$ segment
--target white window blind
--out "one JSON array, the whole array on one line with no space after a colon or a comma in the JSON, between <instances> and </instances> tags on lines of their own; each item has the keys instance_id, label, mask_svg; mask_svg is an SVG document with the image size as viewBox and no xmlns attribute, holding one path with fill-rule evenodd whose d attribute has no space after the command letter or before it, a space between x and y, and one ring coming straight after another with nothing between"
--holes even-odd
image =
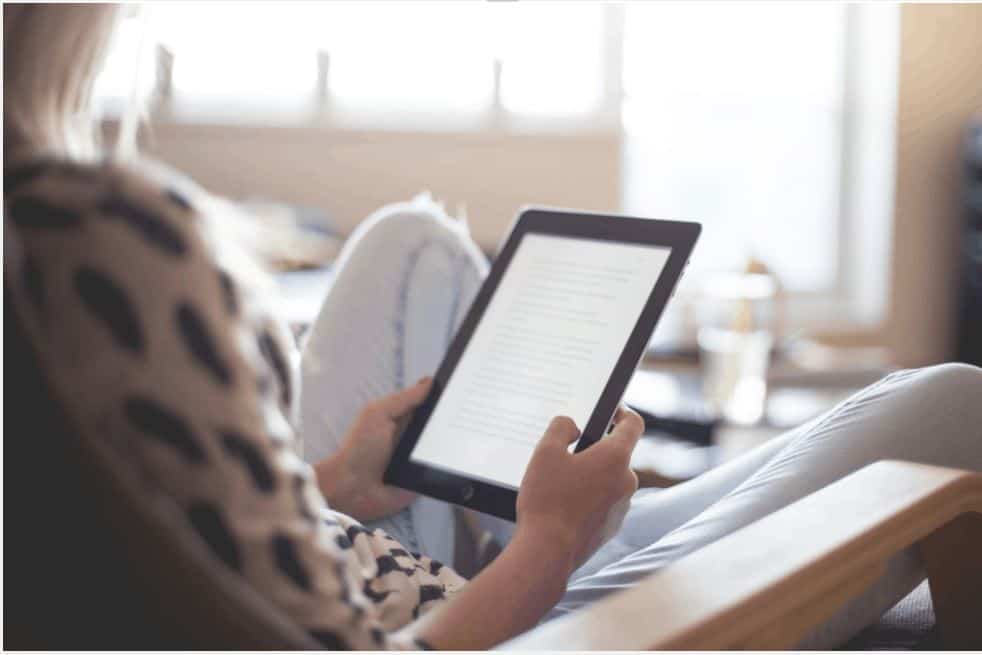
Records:
<instances>
[{"instance_id":1,"label":"white window blind","mask_svg":"<svg viewBox=\"0 0 982 655\"><path fill-rule=\"evenodd\" d=\"M845 91L850 62L845 58L848 8L835 3L627 3L623 5L573 2L343 2L295 3L159 3L151 6L149 37L173 54L169 104L173 121L290 123L316 116L348 117L360 127L411 129L418 118L440 127L482 129L501 126L487 116L533 117L544 129L554 125L603 126L623 137L623 211L640 215L702 221L706 230L693 258L690 279L705 271L738 267L752 254L764 259L793 293L828 294L843 282L841 246L852 230L842 211L844 123L850 109ZM130 17L124 23L97 89L102 99L119 99L132 81L141 21ZM152 62L144 64L144 86L155 70Z\"/></svg>"},{"instance_id":2,"label":"white window blind","mask_svg":"<svg viewBox=\"0 0 982 655\"><path fill-rule=\"evenodd\" d=\"M603 5L565 2L543 4L415 2L344 2L158 3L151 6L150 37L174 55L171 83L173 101L181 107L230 114L308 108L317 103L318 58L326 56L327 101L336 109L384 115L486 113L494 101L496 61L500 67L500 101L502 111L530 115L580 115L596 111L602 99ZM135 58L140 22L134 18L124 21L112 60L116 66L104 74L99 88L101 96L122 96L130 78L117 70Z\"/></svg>"},{"instance_id":3,"label":"white window blind","mask_svg":"<svg viewBox=\"0 0 982 655\"><path fill-rule=\"evenodd\" d=\"M692 272L740 267L751 254L763 259L792 291L829 291L836 281L843 115L845 6L835 3L667 3L630 3L626 14L624 56L626 156L625 203L627 210L660 217L699 220L706 225L692 261Z\"/></svg>"}]
</instances>

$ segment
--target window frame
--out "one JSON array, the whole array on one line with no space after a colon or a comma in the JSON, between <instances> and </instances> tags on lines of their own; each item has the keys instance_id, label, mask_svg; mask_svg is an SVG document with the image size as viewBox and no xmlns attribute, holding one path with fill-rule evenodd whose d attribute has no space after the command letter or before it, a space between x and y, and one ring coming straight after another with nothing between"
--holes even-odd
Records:
<instances>
[{"instance_id":1,"label":"window frame","mask_svg":"<svg viewBox=\"0 0 982 655\"><path fill-rule=\"evenodd\" d=\"M888 297L892 216L899 36L899 6L888 5L846 5L842 66L843 92L835 272L830 289L792 292L785 297L786 329L859 330L876 328L884 319ZM473 113L419 115L408 120L381 112L365 114L360 108L343 109L331 95L328 82L330 55L319 52L315 90L308 99L245 115L233 98L212 102L174 97L170 76L175 56L158 45L155 62L158 76L150 107L151 119L174 129L252 125L273 126L299 139L308 130L353 134L397 132L428 133L464 133L481 135L546 134L555 137L606 136L623 144L626 137L622 122L624 5L606 4L603 11L602 90L592 111L578 116L544 117L512 114L503 108L500 90L502 62L494 62L493 89L489 105ZM104 108L110 122L125 109L125 100L109 98ZM680 297L693 296L691 284L680 287Z\"/></svg>"}]
</instances>

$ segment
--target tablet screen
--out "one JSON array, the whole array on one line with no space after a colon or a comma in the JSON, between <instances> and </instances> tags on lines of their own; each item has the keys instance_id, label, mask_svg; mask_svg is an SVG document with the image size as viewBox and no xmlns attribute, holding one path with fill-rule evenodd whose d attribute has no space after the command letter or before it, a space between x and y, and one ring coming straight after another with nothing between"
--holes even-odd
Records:
<instances>
[{"instance_id":1,"label":"tablet screen","mask_svg":"<svg viewBox=\"0 0 982 655\"><path fill-rule=\"evenodd\" d=\"M530 233L523 236L499 284L417 442L410 459L429 466L517 490L534 448L553 416L568 415L581 430L591 416L668 258L671 248L619 242Z\"/></svg>"}]
</instances>

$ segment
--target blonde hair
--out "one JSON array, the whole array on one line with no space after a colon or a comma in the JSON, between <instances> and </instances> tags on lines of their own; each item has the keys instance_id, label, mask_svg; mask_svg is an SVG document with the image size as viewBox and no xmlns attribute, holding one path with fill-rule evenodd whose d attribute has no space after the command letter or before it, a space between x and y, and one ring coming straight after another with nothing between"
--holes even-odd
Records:
<instances>
[{"instance_id":1,"label":"blonde hair","mask_svg":"<svg viewBox=\"0 0 982 655\"><path fill-rule=\"evenodd\" d=\"M3 56L4 87L3 92L5 163L14 158L43 154L82 161L91 160L99 156L101 143L97 122L92 110L92 90L120 14L120 6L115 4L4 4L3 9L4 33Z\"/></svg>"},{"instance_id":2,"label":"blonde hair","mask_svg":"<svg viewBox=\"0 0 982 655\"><path fill-rule=\"evenodd\" d=\"M92 93L96 78L102 67L115 29L125 9L137 8L145 22L150 13L135 5L101 4L3 4L4 37L3 50L4 168L13 167L21 160L39 156L49 156L83 163L97 160L104 155L99 121L93 112ZM264 272L256 241L249 242L250 234L241 235L238 209L229 203L202 193L196 204L202 213L205 236L222 256L227 269L235 273L241 282L246 279L255 287L272 288ZM120 118L114 152L109 154L136 159L136 131L143 111L135 74L129 102ZM153 162L140 160L128 162L152 179L173 176L174 172Z\"/></svg>"}]
</instances>

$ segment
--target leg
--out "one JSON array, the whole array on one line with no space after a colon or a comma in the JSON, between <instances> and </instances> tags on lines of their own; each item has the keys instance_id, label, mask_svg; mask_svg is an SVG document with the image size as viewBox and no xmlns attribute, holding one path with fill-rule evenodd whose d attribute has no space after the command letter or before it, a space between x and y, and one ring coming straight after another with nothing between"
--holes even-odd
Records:
<instances>
[{"instance_id":1,"label":"leg","mask_svg":"<svg viewBox=\"0 0 982 655\"><path fill-rule=\"evenodd\" d=\"M691 519L734 489L768 461L799 432L808 428L807 424L795 430L773 439L750 452L691 480L667 489L644 489L634 495L620 530L570 577L571 584L646 547ZM484 514L477 514L479 527L492 533L500 545L508 544L515 525Z\"/></svg>"},{"instance_id":2,"label":"leg","mask_svg":"<svg viewBox=\"0 0 982 655\"><path fill-rule=\"evenodd\" d=\"M656 542L664 536L687 522L732 491L763 466L810 424L807 424L771 440L737 458L683 483L666 489L644 489L635 494L620 531L571 576L572 584Z\"/></svg>"},{"instance_id":3,"label":"leg","mask_svg":"<svg viewBox=\"0 0 982 655\"><path fill-rule=\"evenodd\" d=\"M571 584L567 594L547 618L558 616L635 582L679 558L790 503L874 461L887 458L982 470L982 442L977 433L982 421L982 370L966 365L950 364L923 369L899 372L864 390L803 430L798 430L766 464L705 511L649 546ZM913 551L891 561L887 574L808 639L807 646L830 647L840 643L877 618L924 577Z\"/></svg>"},{"instance_id":4,"label":"leg","mask_svg":"<svg viewBox=\"0 0 982 655\"><path fill-rule=\"evenodd\" d=\"M307 460L316 461L335 451L357 412L369 401L396 390L434 372L458 324L486 273L487 262L462 225L451 220L434 202L420 199L387 207L373 214L352 234L338 260L335 280L311 329L301 357L300 432ZM453 541L450 507L429 499L419 499L409 510L383 521L383 526L409 542L418 536L419 542L405 545L449 562Z\"/></svg>"}]
</instances>

